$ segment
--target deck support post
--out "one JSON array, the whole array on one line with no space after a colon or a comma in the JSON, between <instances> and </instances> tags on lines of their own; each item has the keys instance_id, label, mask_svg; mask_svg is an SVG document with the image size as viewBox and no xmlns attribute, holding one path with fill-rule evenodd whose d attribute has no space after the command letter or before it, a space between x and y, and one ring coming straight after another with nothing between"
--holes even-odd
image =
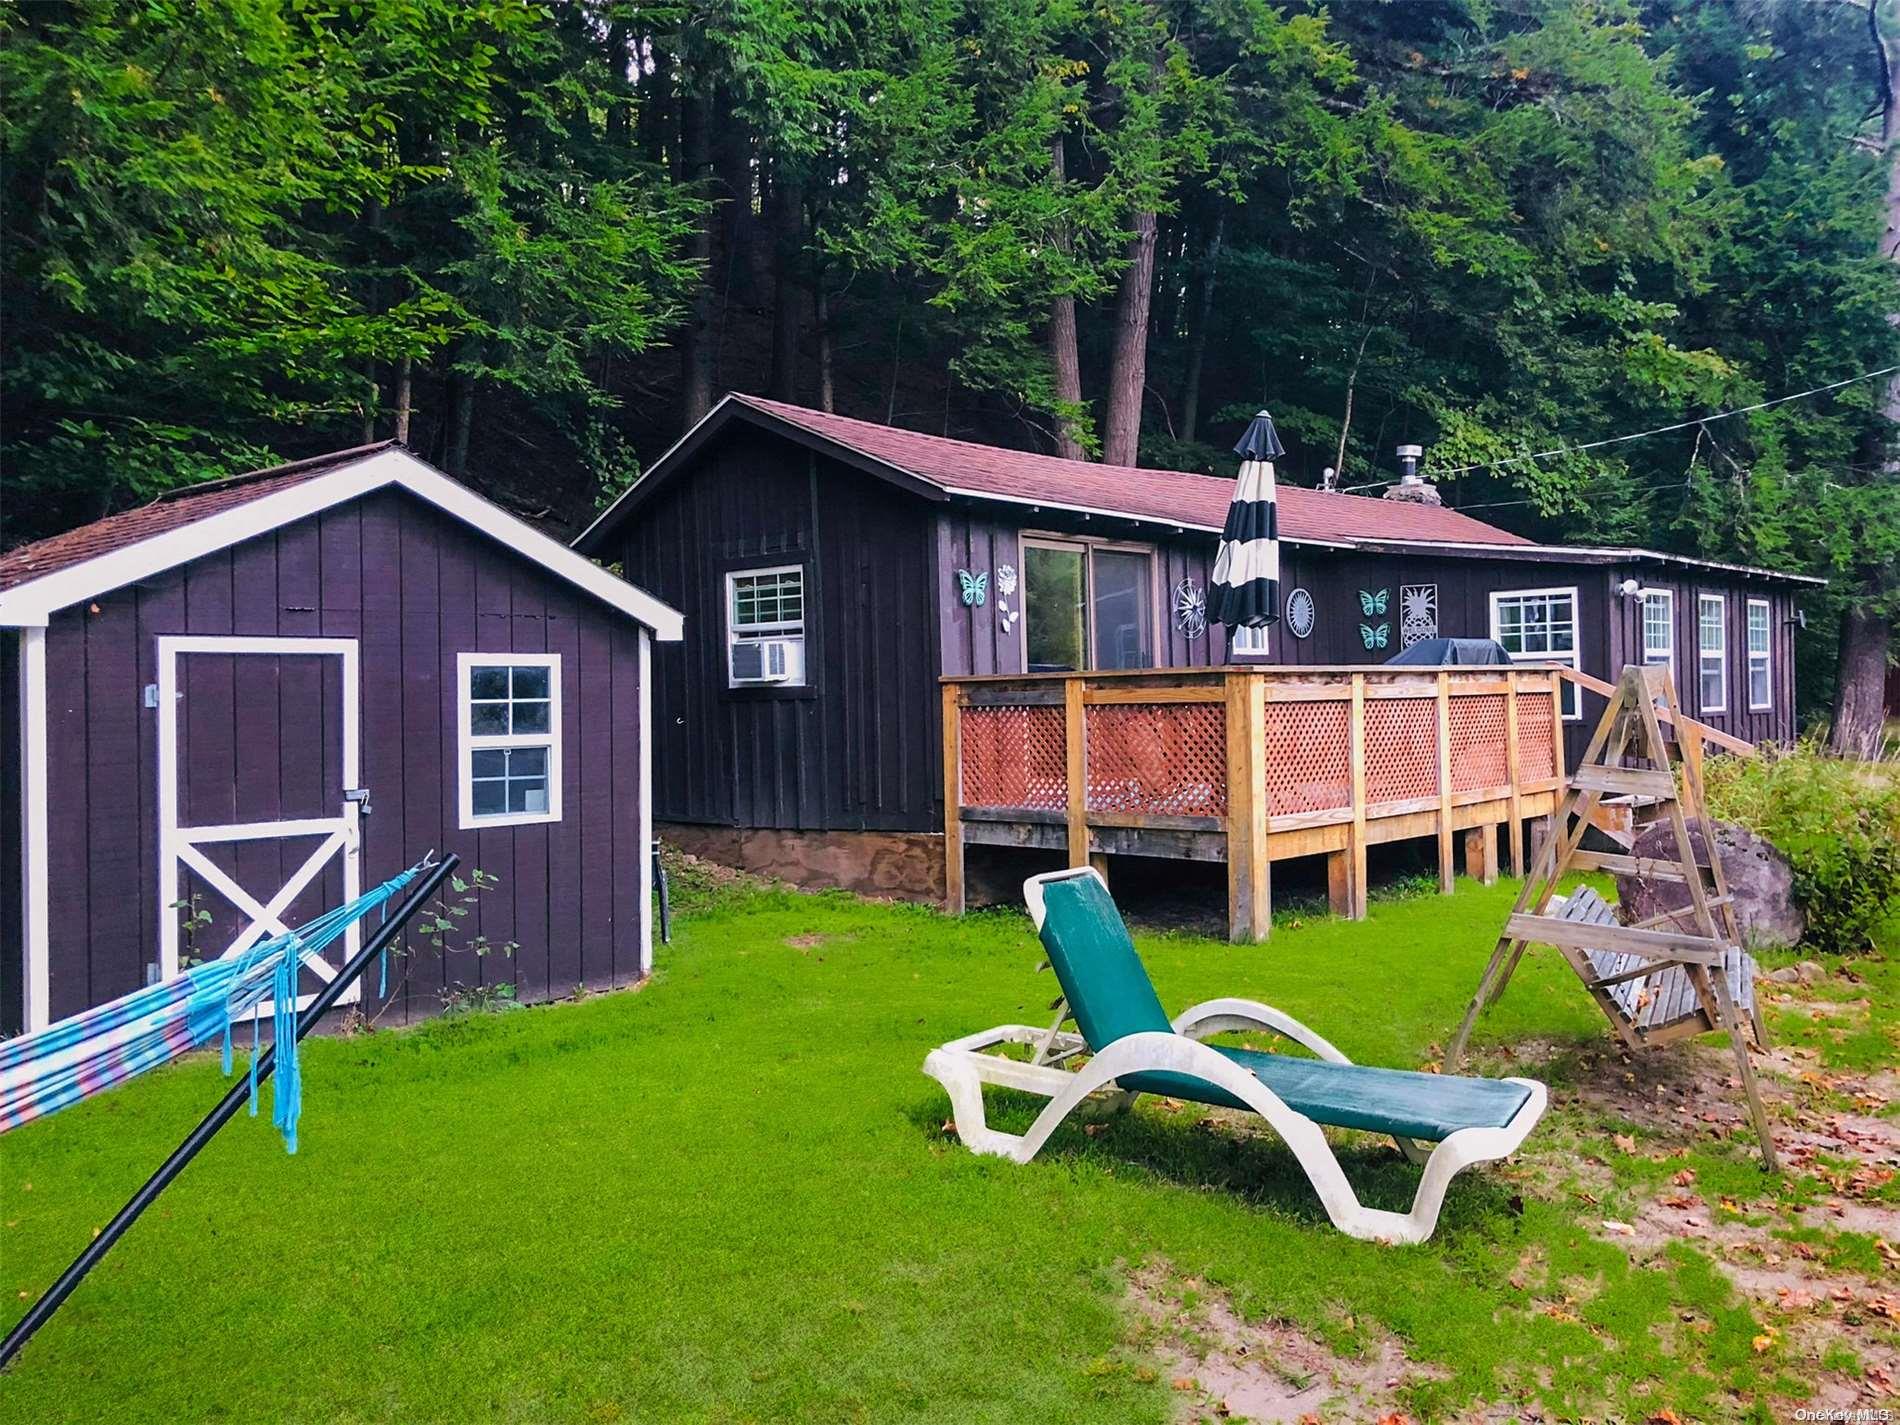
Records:
<instances>
[{"instance_id":1,"label":"deck support post","mask_svg":"<svg viewBox=\"0 0 1900 1425\"><path fill-rule=\"evenodd\" d=\"M1258 674L1245 672L1226 674L1225 716L1227 767L1227 858L1230 943L1264 942L1270 934L1271 917L1269 867L1270 850L1264 770L1265 720L1265 682Z\"/></svg>"},{"instance_id":2,"label":"deck support post","mask_svg":"<svg viewBox=\"0 0 1900 1425\"><path fill-rule=\"evenodd\" d=\"M1089 865L1089 834L1087 825L1086 728L1084 709L1084 679L1078 674L1067 677L1064 681L1065 735L1067 800L1066 811L1068 865L1077 868Z\"/></svg>"},{"instance_id":3,"label":"deck support post","mask_svg":"<svg viewBox=\"0 0 1900 1425\"><path fill-rule=\"evenodd\" d=\"M1513 670L1506 673L1506 753L1509 784L1508 841L1510 872L1514 878L1522 878L1526 869L1523 817L1521 807L1521 775L1519 751L1518 674Z\"/></svg>"},{"instance_id":4,"label":"deck support post","mask_svg":"<svg viewBox=\"0 0 1900 1425\"><path fill-rule=\"evenodd\" d=\"M1326 854L1328 902L1330 914L1343 918L1353 917L1352 870L1351 854L1349 850L1343 849Z\"/></svg>"},{"instance_id":5,"label":"deck support post","mask_svg":"<svg viewBox=\"0 0 1900 1425\"><path fill-rule=\"evenodd\" d=\"M966 907L964 849L960 808L961 798L961 724L957 686L947 683L942 688L942 736L944 801L945 911L953 915L962 915Z\"/></svg>"},{"instance_id":6,"label":"deck support post","mask_svg":"<svg viewBox=\"0 0 1900 1425\"><path fill-rule=\"evenodd\" d=\"M1439 889L1441 894L1452 894L1455 874L1452 802L1450 743L1450 674L1440 669L1436 679L1436 720L1438 813L1437 818L1437 846Z\"/></svg>"},{"instance_id":7,"label":"deck support post","mask_svg":"<svg viewBox=\"0 0 1900 1425\"><path fill-rule=\"evenodd\" d=\"M1488 886L1497 883L1499 871L1497 828L1496 823L1486 823L1468 828L1464 833L1464 859L1466 875Z\"/></svg>"},{"instance_id":8,"label":"deck support post","mask_svg":"<svg viewBox=\"0 0 1900 1425\"><path fill-rule=\"evenodd\" d=\"M1368 912L1368 873L1366 823L1365 674L1355 672L1351 677L1351 698L1349 722L1349 763L1351 819L1348 825L1347 855L1349 859L1350 919L1365 919Z\"/></svg>"}]
</instances>

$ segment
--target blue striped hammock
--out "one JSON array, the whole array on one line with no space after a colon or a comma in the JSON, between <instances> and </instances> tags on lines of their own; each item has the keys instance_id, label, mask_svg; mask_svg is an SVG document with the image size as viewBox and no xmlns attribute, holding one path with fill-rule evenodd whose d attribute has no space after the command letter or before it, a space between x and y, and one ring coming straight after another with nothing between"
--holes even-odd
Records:
<instances>
[{"instance_id":1,"label":"blue striped hammock","mask_svg":"<svg viewBox=\"0 0 1900 1425\"><path fill-rule=\"evenodd\" d=\"M224 1073L232 1072L232 1024L252 1013L251 1114L257 1114L258 1006L269 998L277 1056L273 1092L273 1123L283 1134L288 1152L296 1153L302 1091L297 1052L297 989L303 957L320 954L366 914L385 905L425 868L420 864L295 930L255 944L239 954L192 967L180 974L32 1033L0 1042L0 1134L70 1106L221 1037Z\"/></svg>"}]
</instances>

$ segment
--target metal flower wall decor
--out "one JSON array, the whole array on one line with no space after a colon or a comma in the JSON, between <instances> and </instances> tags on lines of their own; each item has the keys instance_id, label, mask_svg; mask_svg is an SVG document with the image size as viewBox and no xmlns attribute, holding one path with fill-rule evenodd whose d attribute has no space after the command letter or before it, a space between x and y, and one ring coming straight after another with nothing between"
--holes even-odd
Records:
<instances>
[{"instance_id":1,"label":"metal flower wall decor","mask_svg":"<svg viewBox=\"0 0 1900 1425\"><path fill-rule=\"evenodd\" d=\"M1185 577L1175 586L1173 606L1176 629L1190 642L1200 638L1206 633L1207 621L1206 594L1191 577Z\"/></svg>"}]
</instances>

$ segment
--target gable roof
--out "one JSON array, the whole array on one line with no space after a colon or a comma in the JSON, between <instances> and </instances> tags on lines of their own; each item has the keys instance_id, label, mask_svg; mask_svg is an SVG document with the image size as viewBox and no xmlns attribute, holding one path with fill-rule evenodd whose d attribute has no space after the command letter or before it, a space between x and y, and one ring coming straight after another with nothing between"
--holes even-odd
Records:
<instances>
[{"instance_id":1,"label":"gable roof","mask_svg":"<svg viewBox=\"0 0 1900 1425\"><path fill-rule=\"evenodd\" d=\"M144 505L0 554L0 626L43 626L53 612L389 486L400 487L473 530L492 538L556 576L650 628L662 641L681 638L682 615L650 594L621 579L424 462L395 442L382 442L181 488Z\"/></svg>"},{"instance_id":2,"label":"gable roof","mask_svg":"<svg viewBox=\"0 0 1900 1425\"><path fill-rule=\"evenodd\" d=\"M1233 479L1185 472L1108 465L1007 449L911 431L746 395L730 394L574 542L590 553L702 443L732 419L743 419L817 447L938 501L959 496L1163 523L1180 528L1219 533L1234 489ZM1349 545L1360 540L1533 547L1531 541L1448 508L1325 492L1283 484L1276 491L1280 537L1296 543Z\"/></svg>"}]
</instances>

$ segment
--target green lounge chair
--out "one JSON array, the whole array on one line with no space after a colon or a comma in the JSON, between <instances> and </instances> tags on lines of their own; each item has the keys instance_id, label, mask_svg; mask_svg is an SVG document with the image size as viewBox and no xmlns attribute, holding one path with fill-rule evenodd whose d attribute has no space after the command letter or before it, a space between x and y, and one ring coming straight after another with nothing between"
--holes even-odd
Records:
<instances>
[{"instance_id":1,"label":"green lounge chair","mask_svg":"<svg viewBox=\"0 0 1900 1425\"><path fill-rule=\"evenodd\" d=\"M1109 1106L1124 1108L1143 1092L1258 1113L1293 1150L1337 1229L1361 1239L1411 1243L1431 1237L1449 1181L1467 1165L1505 1158L1515 1151L1544 1112L1547 1090L1535 1080L1458 1077L1353 1065L1329 1042L1279 1010L1239 998L1212 999L1169 1021L1101 876L1086 867L1033 877L1025 883L1025 898L1080 1034L1010 1024L955 1040L928 1055L923 1070L948 1090L959 1138L973 1150L1028 1163L1068 1114L1097 1092L1110 1093ZM1322 1131L1322 1125L1388 1134L1425 1173L1407 1215L1360 1205ZM1051 1098L1027 1133L1018 1137L986 1127L982 1097L985 1082ZM1205 1036L1236 1030L1268 1030L1306 1048L1315 1058L1206 1045ZM1034 1062L1005 1058L991 1051L1006 1043L1038 1046ZM1091 1056L1078 1072L1059 1066L1082 1053Z\"/></svg>"}]
</instances>

